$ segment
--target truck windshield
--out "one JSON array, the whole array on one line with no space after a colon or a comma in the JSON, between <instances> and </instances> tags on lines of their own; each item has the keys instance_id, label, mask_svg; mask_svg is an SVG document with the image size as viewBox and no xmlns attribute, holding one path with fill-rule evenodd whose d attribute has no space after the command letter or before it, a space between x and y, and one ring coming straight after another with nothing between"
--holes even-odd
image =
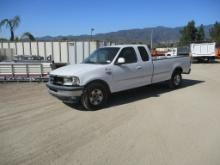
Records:
<instances>
[{"instance_id":1,"label":"truck windshield","mask_svg":"<svg viewBox=\"0 0 220 165\"><path fill-rule=\"evenodd\" d=\"M110 64L116 55L120 48L113 47L109 47L107 48L99 48L83 61L83 63L96 64Z\"/></svg>"}]
</instances>

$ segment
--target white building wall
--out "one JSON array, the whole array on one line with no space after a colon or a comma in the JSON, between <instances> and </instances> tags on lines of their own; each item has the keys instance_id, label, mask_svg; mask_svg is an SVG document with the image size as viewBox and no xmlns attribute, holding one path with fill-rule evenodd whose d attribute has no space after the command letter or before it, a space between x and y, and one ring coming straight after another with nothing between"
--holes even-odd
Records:
<instances>
[{"instance_id":1,"label":"white building wall","mask_svg":"<svg viewBox=\"0 0 220 165\"><path fill-rule=\"evenodd\" d=\"M17 48L17 55L23 55L23 46L22 42L18 42L17 44L16 42Z\"/></svg>"},{"instance_id":2,"label":"white building wall","mask_svg":"<svg viewBox=\"0 0 220 165\"><path fill-rule=\"evenodd\" d=\"M45 53L44 42L38 42L39 55L38 53L38 55L42 57L45 57Z\"/></svg>"},{"instance_id":3,"label":"white building wall","mask_svg":"<svg viewBox=\"0 0 220 165\"><path fill-rule=\"evenodd\" d=\"M46 46L45 44L46 48L46 57L47 57L53 54L52 51L52 42L45 42Z\"/></svg>"},{"instance_id":4,"label":"white building wall","mask_svg":"<svg viewBox=\"0 0 220 165\"><path fill-rule=\"evenodd\" d=\"M24 50L24 55L31 55L30 46L30 42L23 42Z\"/></svg>"},{"instance_id":5,"label":"white building wall","mask_svg":"<svg viewBox=\"0 0 220 165\"><path fill-rule=\"evenodd\" d=\"M38 55L38 53L37 42L31 42L31 49L32 55Z\"/></svg>"},{"instance_id":6,"label":"white building wall","mask_svg":"<svg viewBox=\"0 0 220 165\"><path fill-rule=\"evenodd\" d=\"M68 55L67 42L60 42L61 54L61 62L66 63L68 63L68 57L69 59Z\"/></svg>"},{"instance_id":7,"label":"white building wall","mask_svg":"<svg viewBox=\"0 0 220 165\"><path fill-rule=\"evenodd\" d=\"M53 59L55 63L72 63L70 64L80 63L94 51L99 47L97 46L103 46L102 41L101 44L95 41L68 41L70 42L64 41L59 42L57 41L50 41L46 42L40 41L38 42L34 41L32 42L0 42L0 48L10 48L14 49L15 54L18 55L38 55L43 57L46 59L50 54L52 57L52 61Z\"/></svg>"}]
</instances>

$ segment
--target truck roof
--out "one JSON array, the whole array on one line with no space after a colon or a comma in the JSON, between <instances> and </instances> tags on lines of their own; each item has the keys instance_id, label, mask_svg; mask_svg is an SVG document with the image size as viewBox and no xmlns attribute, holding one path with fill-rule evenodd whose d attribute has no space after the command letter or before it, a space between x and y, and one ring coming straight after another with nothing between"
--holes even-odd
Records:
<instances>
[{"instance_id":1,"label":"truck roof","mask_svg":"<svg viewBox=\"0 0 220 165\"><path fill-rule=\"evenodd\" d=\"M117 45L105 46L106 47L117 47L121 48L128 47L132 47L136 46L134 47L141 46L146 46L148 45L140 44L127 44L123 45Z\"/></svg>"}]
</instances>

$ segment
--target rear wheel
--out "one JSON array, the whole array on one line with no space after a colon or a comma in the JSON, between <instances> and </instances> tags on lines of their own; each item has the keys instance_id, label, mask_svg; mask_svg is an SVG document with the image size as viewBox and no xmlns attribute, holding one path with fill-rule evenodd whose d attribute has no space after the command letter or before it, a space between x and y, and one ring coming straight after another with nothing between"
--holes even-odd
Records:
<instances>
[{"instance_id":1,"label":"rear wheel","mask_svg":"<svg viewBox=\"0 0 220 165\"><path fill-rule=\"evenodd\" d=\"M83 105L85 109L90 110L96 110L102 108L106 103L107 102L109 93L107 88L101 83L100 83L96 82L98 83L93 83L88 85L85 89L85 90L81 98L82 105Z\"/></svg>"},{"instance_id":2,"label":"rear wheel","mask_svg":"<svg viewBox=\"0 0 220 165\"><path fill-rule=\"evenodd\" d=\"M173 89L178 88L180 85L181 87L182 79L181 71L175 71L172 75L171 79L169 81L169 87Z\"/></svg>"}]
</instances>

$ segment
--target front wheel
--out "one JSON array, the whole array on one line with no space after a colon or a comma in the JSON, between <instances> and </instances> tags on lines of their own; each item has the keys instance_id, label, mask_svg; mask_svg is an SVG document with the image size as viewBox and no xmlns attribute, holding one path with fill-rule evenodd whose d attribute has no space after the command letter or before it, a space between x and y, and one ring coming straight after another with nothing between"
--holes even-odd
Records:
<instances>
[{"instance_id":1,"label":"front wheel","mask_svg":"<svg viewBox=\"0 0 220 165\"><path fill-rule=\"evenodd\" d=\"M169 81L169 87L173 89L178 88L180 85L181 87L182 80L182 76L180 71L175 71L172 76L170 80Z\"/></svg>"},{"instance_id":2,"label":"front wheel","mask_svg":"<svg viewBox=\"0 0 220 165\"><path fill-rule=\"evenodd\" d=\"M89 85L85 88L83 95L81 97L81 102L85 109L90 110L96 110L102 108L106 103L107 102L109 93L107 89L103 84L99 83L93 83Z\"/></svg>"}]
</instances>

